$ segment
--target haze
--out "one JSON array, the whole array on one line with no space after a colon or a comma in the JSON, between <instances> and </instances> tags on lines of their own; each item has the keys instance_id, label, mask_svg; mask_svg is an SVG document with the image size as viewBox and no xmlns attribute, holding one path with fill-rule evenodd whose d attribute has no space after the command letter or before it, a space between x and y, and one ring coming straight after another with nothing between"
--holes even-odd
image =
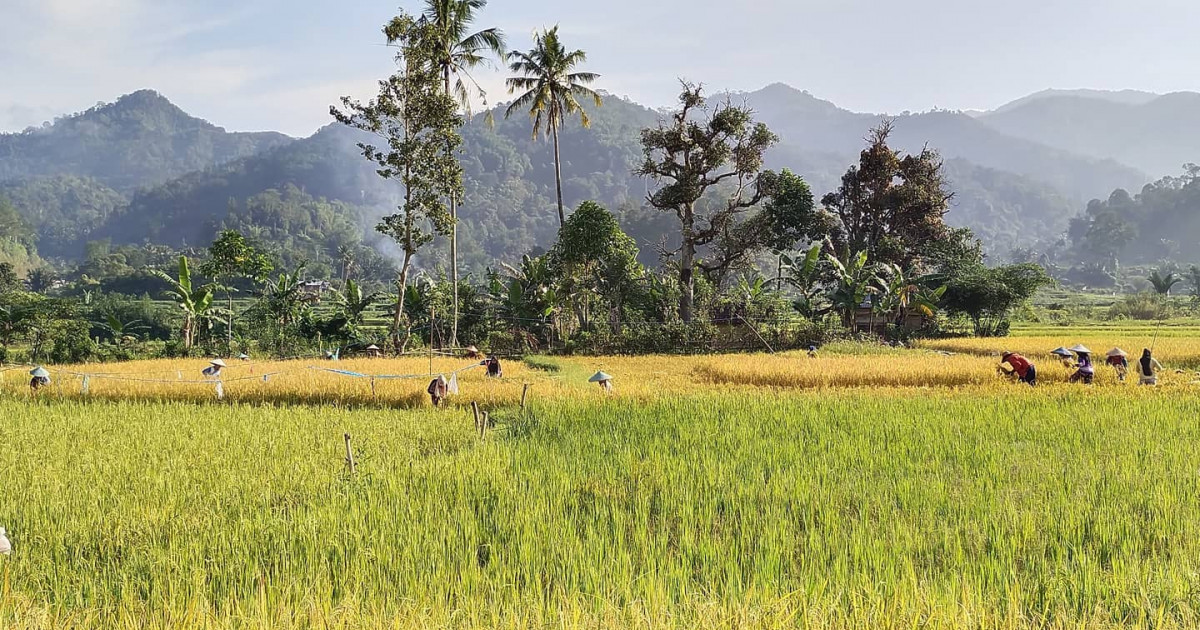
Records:
<instances>
[{"instance_id":1,"label":"haze","mask_svg":"<svg viewBox=\"0 0 1200 630\"><path fill-rule=\"evenodd\" d=\"M1200 89L1193 65L1200 47L1190 31L1200 20L1200 3L1177 0L1133 2L1113 0L1014 0L1007 2L926 0L887 4L873 0L763 0L741 3L683 0L540 3L532 0L493 0L478 24L501 26L508 34L511 47L527 48L533 29L558 21L569 44L589 51L589 68L604 74L599 87L654 107L671 103L678 75L701 81L716 90L748 90L781 81L854 110L893 113L934 109L988 109L1043 88L1141 89L1160 93ZM378 28L397 8L391 1L266 0L250 3L225 0L7 0L0 4L0 23L8 25L0 50L0 131L15 131L141 88L157 89L189 111L232 130L277 130L300 137L329 122L326 109L341 94L367 95L392 65ZM507 99L500 71L480 76L495 102ZM405 2L411 12L421 5Z\"/></svg>"}]
</instances>

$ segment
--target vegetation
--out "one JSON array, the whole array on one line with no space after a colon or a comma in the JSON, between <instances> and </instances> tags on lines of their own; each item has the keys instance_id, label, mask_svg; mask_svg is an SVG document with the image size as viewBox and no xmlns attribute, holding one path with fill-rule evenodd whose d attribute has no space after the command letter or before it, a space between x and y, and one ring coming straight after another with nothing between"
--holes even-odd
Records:
<instances>
[{"instance_id":1,"label":"vegetation","mask_svg":"<svg viewBox=\"0 0 1200 630\"><path fill-rule=\"evenodd\" d=\"M1009 384L994 374L995 356L939 356L910 350L858 356L859 347L833 345L814 360L800 354L676 359L605 357L601 365L619 378L612 396L585 382L595 360L554 359L552 372L508 361L502 382L471 370L460 376L464 394L445 409L396 413L393 407L425 406L422 381L367 381L308 369L305 362L232 365L226 373L225 404L215 405L212 384L172 383L179 368L196 375L203 361L122 364L116 371L163 383L93 378L85 401L78 378L62 375L37 403L0 399L0 464L13 480L0 515L15 551L0 563L10 585L0 597L0 624L36 618L51 626L110 627L135 621L148 625L335 624L350 627L426 624L465 627L611 626L692 627L738 618L742 626L809 624L822 627L1189 627L1197 621L1188 602L1195 565L1194 508L1185 479L1197 466L1184 380L1168 377L1162 391L1120 385L1104 370L1093 390L1072 387L1049 365L1038 390ZM346 361L338 367L363 373L426 373L427 358ZM495 425L483 441L471 428L469 400L491 411ZM25 388L23 374L6 374L1 387L12 397ZM1177 338L1172 350L1200 358L1195 338ZM358 462L352 475L344 463L346 431ZM528 411L520 413L521 383L533 383ZM464 360L438 358L433 370L457 370ZM1044 339L1014 341L1044 350Z\"/></svg>"},{"instance_id":2,"label":"vegetation","mask_svg":"<svg viewBox=\"0 0 1200 630\"><path fill-rule=\"evenodd\" d=\"M528 109L533 123L533 136L536 140L543 132L552 138L553 144L559 227L565 223L559 141L559 131L568 115L578 114L584 129L590 126L589 116L576 98L581 97L592 101L597 108L602 104L602 97L587 86L600 77L596 73L578 71L577 66L586 61L586 53L581 50L567 51L558 36L558 26L535 35L534 48L524 53L516 51L507 54L511 71L521 75L508 78L506 82L510 93L520 93L505 111L505 117L522 108Z\"/></svg>"}]
</instances>

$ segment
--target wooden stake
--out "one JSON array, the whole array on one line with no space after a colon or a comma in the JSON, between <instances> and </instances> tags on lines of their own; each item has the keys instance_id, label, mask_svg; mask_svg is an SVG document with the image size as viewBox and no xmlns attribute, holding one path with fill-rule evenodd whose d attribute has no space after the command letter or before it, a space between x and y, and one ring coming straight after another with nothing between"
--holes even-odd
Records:
<instances>
[{"instance_id":1,"label":"wooden stake","mask_svg":"<svg viewBox=\"0 0 1200 630\"><path fill-rule=\"evenodd\" d=\"M520 404L520 409L523 415L526 408L526 400L530 385L528 383L524 383Z\"/></svg>"},{"instance_id":2,"label":"wooden stake","mask_svg":"<svg viewBox=\"0 0 1200 630\"><path fill-rule=\"evenodd\" d=\"M490 423L489 418L488 412L484 411L482 414L482 421L480 427L480 438L481 440L485 438L486 431Z\"/></svg>"},{"instance_id":3,"label":"wooden stake","mask_svg":"<svg viewBox=\"0 0 1200 630\"><path fill-rule=\"evenodd\" d=\"M477 402L472 401L471 405L474 418L474 425L476 430L478 431L480 427L480 422L481 420L479 408Z\"/></svg>"},{"instance_id":4,"label":"wooden stake","mask_svg":"<svg viewBox=\"0 0 1200 630\"><path fill-rule=\"evenodd\" d=\"M351 474L356 474L356 464L353 453L351 443L351 437L350 433L344 433L344 438L346 453L346 460Z\"/></svg>"}]
</instances>

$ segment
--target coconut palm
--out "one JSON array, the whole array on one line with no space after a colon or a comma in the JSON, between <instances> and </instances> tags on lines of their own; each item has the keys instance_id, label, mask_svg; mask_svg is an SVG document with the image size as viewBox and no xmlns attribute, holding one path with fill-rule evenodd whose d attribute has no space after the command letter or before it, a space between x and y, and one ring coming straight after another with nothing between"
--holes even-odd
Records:
<instances>
[{"instance_id":1,"label":"coconut palm","mask_svg":"<svg viewBox=\"0 0 1200 630\"><path fill-rule=\"evenodd\" d=\"M590 120L576 97L591 99L597 107L603 102L601 96L587 86L598 78L599 74L573 71L587 59L583 50L566 51L558 36L558 27L556 26L535 36L535 47L527 52L510 52L508 56L510 71L521 74L506 80L510 94L521 93L505 112L506 119L516 110L527 109L533 121L533 136L536 140L543 133L552 137L553 144L558 210L560 229L565 222L559 142L559 131L566 116L578 113L583 127L590 127Z\"/></svg>"},{"instance_id":2,"label":"coconut palm","mask_svg":"<svg viewBox=\"0 0 1200 630\"><path fill-rule=\"evenodd\" d=\"M466 115L470 117L472 92L486 104L486 93L470 73L477 68L491 65L489 57L493 55L498 59L505 59L505 36L498 28L489 28L470 33L477 12L486 6L488 0L427 0L420 20L435 27L437 52L436 61L443 77L445 94L455 98ZM450 238L450 251L453 298L453 321L451 335L452 344L457 344L458 302L457 235L457 199L451 194L449 207L452 223Z\"/></svg>"}]
</instances>

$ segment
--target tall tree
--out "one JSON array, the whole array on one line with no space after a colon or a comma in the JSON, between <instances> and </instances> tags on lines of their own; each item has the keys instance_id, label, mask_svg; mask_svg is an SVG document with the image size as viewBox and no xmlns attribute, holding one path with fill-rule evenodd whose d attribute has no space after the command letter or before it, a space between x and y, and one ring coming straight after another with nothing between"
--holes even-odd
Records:
<instances>
[{"instance_id":1,"label":"tall tree","mask_svg":"<svg viewBox=\"0 0 1200 630\"><path fill-rule=\"evenodd\" d=\"M607 210L595 202L589 201L583 203L574 211L560 231L558 240L548 254L550 265L574 311L582 329L590 330L593 324L592 307L595 296L608 304L610 321L615 330L620 324L620 315L623 304L644 271L637 260L638 252L635 241L622 231L616 218Z\"/></svg>"},{"instance_id":2,"label":"tall tree","mask_svg":"<svg viewBox=\"0 0 1200 630\"><path fill-rule=\"evenodd\" d=\"M516 51L509 53L510 71L521 74L506 80L510 94L522 92L505 111L506 118L519 109L528 109L533 122L533 138L537 138L543 133L551 136L553 144L558 213L561 228L565 222L559 140L559 130L568 115L578 113L583 127L590 127L590 120L576 97L591 99L597 107L602 104L602 96L586 86L591 84L600 76L594 73L574 71L588 58L583 50L567 52L558 35L558 26L535 35L535 47L526 53Z\"/></svg>"},{"instance_id":3,"label":"tall tree","mask_svg":"<svg viewBox=\"0 0 1200 630\"><path fill-rule=\"evenodd\" d=\"M376 229L396 241L404 253L398 280L398 294L393 323L393 341L398 349L403 346L400 336L408 277L413 259L420 247L430 242L434 232L449 236L453 222L445 200L460 195L462 188L462 168L453 155L461 144L459 132L462 122L456 101L443 90L443 76L439 64L439 33L431 21L415 19L402 12L384 27L389 44L399 47L396 57L397 71L382 82L376 99L364 104L346 97L342 99L343 110L331 108L332 115L342 123L377 135L387 144L383 148L360 142L363 155L378 166L377 172L382 178L398 180L404 189L404 202L397 213L383 217Z\"/></svg>"},{"instance_id":4,"label":"tall tree","mask_svg":"<svg viewBox=\"0 0 1200 630\"><path fill-rule=\"evenodd\" d=\"M490 64L489 54L501 60L505 58L505 36L498 28L487 28L473 33L469 32L478 12L486 6L488 0L427 0L421 20L432 27L436 48L435 63L442 75L444 93L448 96L453 95L465 114L470 116L472 92L486 104L486 93L471 74L473 70ZM453 318L450 343L456 346L459 309L457 234L457 198L452 195L448 201L451 220L450 244L451 274L453 297ZM452 155L452 147L446 146L447 153Z\"/></svg>"},{"instance_id":5,"label":"tall tree","mask_svg":"<svg viewBox=\"0 0 1200 630\"><path fill-rule=\"evenodd\" d=\"M904 268L912 268L921 262L924 249L946 236L949 231L943 219L952 197L942 173L942 162L936 151L925 147L919 154L902 156L887 145L894 124L887 120L870 132L867 148L861 152L859 164L851 167L843 177L840 187L823 198L822 204L839 219L840 227L833 235L834 246L842 253L866 251L871 260L879 264L898 264Z\"/></svg>"},{"instance_id":6,"label":"tall tree","mask_svg":"<svg viewBox=\"0 0 1200 630\"><path fill-rule=\"evenodd\" d=\"M648 203L659 210L673 212L680 221L681 237L679 280L681 290L679 313L684 322L691 322L694 315L694 272L699 248L730 236L738 226L737 219L773 192L778 178L773 172L763 170L763 154L779 139L764 124L755 122L749 109L724 102L709 112L700 85L684 82L678 110L656 128L642 130L641 137L645 158L636 174L651 177L664 185L648 196ZM705 272L723 270L731 264L730 256L743 253L735 249L722 248L711 261L700 263ZM704 199L709 190L721 190L722 199Z\"/></svg>"},{"instance_id":7,"label":"tall tree","mask_svg":"<svg viewBox=\"0 0 1200 630\"><path fill-rule=\"evenodd\" d=\"M232 342L234 319L233 293L237 290L233 285L236 280L244 278L257 282L263 281L274 268L268 256L260 252L237 230L224 230L208 248L209 257L200 267L201 273L219 284L225 291L228 304L227 319L227 352L232 353Z\"/></svg>"}]
</instances>

